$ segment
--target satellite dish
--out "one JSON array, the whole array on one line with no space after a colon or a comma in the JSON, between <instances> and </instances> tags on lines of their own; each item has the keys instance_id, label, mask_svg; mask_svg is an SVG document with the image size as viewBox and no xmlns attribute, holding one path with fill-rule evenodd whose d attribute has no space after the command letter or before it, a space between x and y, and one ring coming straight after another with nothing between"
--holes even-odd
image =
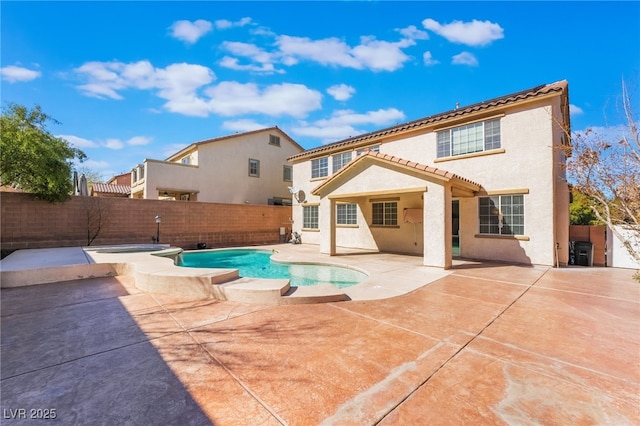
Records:
<instances>
[{"instance_id":1,"label":"satellite dish","mask_svg":"<svg viewBox=\"0 0 640 426\"><path fill-rule=\"evenodd\" d=\"M298 190L294 195L294 196L298 202L299 203L303 203L306 199L306 195L304 191L302 190Z\"/></svg>"}]
</instances>

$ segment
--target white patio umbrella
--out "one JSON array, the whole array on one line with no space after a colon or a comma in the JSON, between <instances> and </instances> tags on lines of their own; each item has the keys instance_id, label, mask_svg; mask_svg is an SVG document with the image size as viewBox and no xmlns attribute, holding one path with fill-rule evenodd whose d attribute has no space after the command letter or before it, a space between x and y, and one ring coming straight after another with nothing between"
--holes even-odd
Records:
<instances>
[{"instance_id":1,"label":"white patio umbrella","mask_svg":"<svg viewBox=\"0 0 640 426\"><path fill-rule=\"evenodd\" d=\"M87 196L89 195L88 190L88 186L85 174L80 175L79 186L79 195L82 196Z\"/></svg>"}]
</instances>

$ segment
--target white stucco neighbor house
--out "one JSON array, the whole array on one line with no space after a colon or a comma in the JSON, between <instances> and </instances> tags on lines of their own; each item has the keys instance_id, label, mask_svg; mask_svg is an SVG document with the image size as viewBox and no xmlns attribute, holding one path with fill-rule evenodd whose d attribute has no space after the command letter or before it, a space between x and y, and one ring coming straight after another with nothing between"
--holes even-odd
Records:
<instances>
[{"instance_id":1,"label":"white stucco neighbor house","mask_svg":"<svg viewBox=\"0 0 640 426\"><path fill-rule=\"evenodd\" d=\"M286 159L301 152L303 148L275 125L267 128L215 138L193 143L164 160L147 159L131 170L131 198L176 200L244 204L264 204L287 205L291 203L291 194L287 187L292 186L292 166Z\"/></svg>"},{"instance_id":2,"label":"white stucco neighbor house","mask_svg":"<svg viewBox=\"0 0 640 426\"><path fill-rule=\"evenodd\" d=\"M569 235L569 190L564 169L566 151L570 143L567 136L570 129L568 83L560 81L474 104L340 141L296 154L291 157L296 195L293 205L293 230L301 233L303 244L317 244L321 253L336 255L339 247L421 255L428 266L450 268L454 257L556 266L567 264Z\"/></svg>"}]
</instances>

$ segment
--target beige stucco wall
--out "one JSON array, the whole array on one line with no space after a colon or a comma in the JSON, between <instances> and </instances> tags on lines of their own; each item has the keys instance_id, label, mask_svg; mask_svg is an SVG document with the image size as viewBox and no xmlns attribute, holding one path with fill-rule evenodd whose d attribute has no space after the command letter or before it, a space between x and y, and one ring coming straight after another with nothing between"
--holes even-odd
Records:
<instances>
[{"instance_id":1,"label":"beige stucco wall","mask_svg":"<svg viewBox=\"0 0 640 426\"><path fill-rule=\"evenodd\" d=\"M525 194L525 237L520 239L479 236L478 197L460 199L460 248L462 257L548 265L555 265L555 245L559 242L559 261L566 264L566 242L568 238L568 190L562 169L563 157L557 153L562 133L555 123L560 122L559 97L554 97L508 110L501 118L501 149L489 155L479 155L442 161L437 159L436 131L402 138L381 144L380 152L446 170L478 183L490 194L520 192ZM359 237L362 249L375 247L381 250L406 252L411 248L413 238L408 239L403 226L398 229L386 229L377 234L377 228L364 230L370 222L370 205L360 203L359 229L337 229L336 240L338 245L358 246ZM391 181L396 188L415 185L410 176L397 173L363 171L362 178L347 182L335 192L371 191L388 187ZM311 195L311 191L326 180L311 180L311 160L294 164L294 183L307 194L307 202L321 202L319 197ZM293 230L300 230L302 226L302 209L294 200L293 217L294 221ZM320 232L303 232L303 243L321 244ZM327 227L327 217L319 217L320 229ZM429 206L425 204L425 218L429 215ZM429 242L428 233L425 229L423 238ZM329 154L329 171L332 171L332 160ZM403 207L398 205L399 216Z\"/></svg>"},{"instance_id":2,"label":"beige stucco wall","mask_svg":"<svg viewBox=\"0 0 640 426\"><path fill-rule=\"evenodd\" d=\"M278 197L288 199L292 197L288 189L292 182L283 180L283 166L288 165L287 158L300 152L299 146L288 139L285 134L274 129L266 129L265 131L250 133L206 143L198 144L196 149L188 153L190 165L182 164L181 159L188 155L177 157L175 162L149 160L145 161L146 168L144 182L137 182L133 184L134 197L139 185L144 184L144 198L156 200L163 191L188 192L196 192L197 201L249 204L267 204L269 198ZM249 159L259 160L260 164L259 177L249 176ZM269 145L269 134L280 136L280 146Z\"/></svg>"}]
</instances>

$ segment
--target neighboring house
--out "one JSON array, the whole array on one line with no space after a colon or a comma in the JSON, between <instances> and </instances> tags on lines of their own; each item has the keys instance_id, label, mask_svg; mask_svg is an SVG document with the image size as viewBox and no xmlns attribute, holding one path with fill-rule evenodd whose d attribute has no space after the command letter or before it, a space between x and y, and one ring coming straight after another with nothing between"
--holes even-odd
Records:
<instances>
[{"instance_id":1,"label":"neighboring house","mask_svg":"<svg viewBox=\"0 0 640 426\"><path fill-rule=\"evenodd\" d=\"M568 83L561 81L423 118L302 152L289 158L293 165L295 186L299 191L293 206L293 230L301 232L303 243L318 244L320 252L335 255L338 247L422 255L425 265L449 268L454 257L547 265L568 264L569 192L564 169L566 149L570 148Z\"/></svg>"},{"instance_id":2,"label":"neighboring house","mask_svg":"<svg viewBox=\"0 0 640 426\"><path fill-rule=\"evenodd\" d=\"M216 138L194 143L172 155L164 161L147 159L131 171L132 191L131 198L161 199L242 204L246 203L257 204L291 205L291 194L288 188L292 183L292 167L286 159L304 150L284 132L277 127L263 129Z\"/></svg>"},{"instance_id":3,"label":"neighboring house","mask_svg":"<svg viewBox=\"0 0 640 426\"><path fill-rule=\"evenodd\" d=\"M91 196L110 197L129 197L131 193L131 173L125 173L112 177L106 184L102 183L94 183L91 187Z\"/></svg>"},{"instance_id":4,"label":"neighboring house","mask_svg":"<svg viewBox=\"0 0 640 426\"><path fill-rule=\"evenodd\" d=\"M90 196L109 197L129 197L131 193L131 187L126 185L119 185L98 183L94 183L91 187Z\"/></svg>"},{"instance_id":5,"label":"neighboring house","mask_svg":"<svg viewBox=\"0 0 640 426\"><path fill-rule=\"evenodd\" d=\"M112 185L131 186L131 173L122 173L124 174L117 175L111 178L107 183L107 184Z\"/></svg>"}]
</instances>

